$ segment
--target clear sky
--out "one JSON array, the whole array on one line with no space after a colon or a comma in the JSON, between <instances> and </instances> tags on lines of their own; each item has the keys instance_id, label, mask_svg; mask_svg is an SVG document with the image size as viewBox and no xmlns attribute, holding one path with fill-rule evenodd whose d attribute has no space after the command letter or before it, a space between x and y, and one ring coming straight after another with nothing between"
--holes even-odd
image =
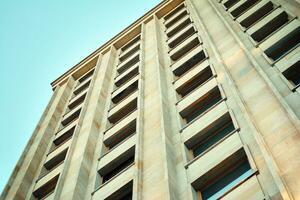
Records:
<instances>
[{"instance_id":1,"label":"clear sky","mask_svg":"<svg viewBox=\"0 0 300 200\"><path fill-rule=\"evenodd\" d=\"M160 2L160 0L84 0L51 0L47 1L33 0L22 1L12 0L0 0L0 70L1 74L0 83L0 177L0 193L1 193L37 123L52 94L50 83L63 73L81 60L144 14Z\"/></svg>"}]
</instances>

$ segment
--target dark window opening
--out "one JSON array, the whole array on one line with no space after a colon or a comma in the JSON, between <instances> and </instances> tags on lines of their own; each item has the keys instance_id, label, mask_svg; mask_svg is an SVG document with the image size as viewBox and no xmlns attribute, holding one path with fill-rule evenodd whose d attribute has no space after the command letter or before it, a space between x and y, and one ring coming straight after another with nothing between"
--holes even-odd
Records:
<instances>
[{"instance_id":1,"label":"dark window opening","mask_svg":"<svg viewBox=\"0 0 300 200\"><path fill-rule=\"evenodd\" d=\"M224 3L224 5L228 10L230 8L238 2L240 1L238 0L228 0L228 1Z\"/></svg>"},{"instance_id":2,"label":"dark window opening","mask_svg":"<svg viewBox=\"0 0 300 200\"><path fill-rule=\"evenodd\" d=\"M170 38L176 34L178 32L184 28L188 25L191 24L191 20L190 18L186 18L185 20L178 25L173 29L171 30L173 31L167 32L167 36Z\"/></svg>"},{"instance_id":3,"label":"dark window opening","mask_svg":"<svg viewBox=\"0 0 300 200\"><path fill-rule=\"evenodd\" d=\"M268 49L265 52L266 55L275 61L276 60L283 56L285 53L292 49L296 46L299 45L300 39L300 27L297 27L296 29L289 33L284 37L273 45Z\"/></svg>"},{"instance_id":4,"label":"dark window opening","mask_svg":"<svg viewBox=\"0 0 300 200\"><path fill-rule=\"evenodd\" d=\"M269 2L257 10L247 18L240 22L242 23L240 23L243 27L247 28L251 26L253 24L262 18L268 13L273 10L274 7L272 2Z\"/></svg>"},{"instance_id":5,"label":"dark window opening","mask_svg":"<svg viewBox=\"0 0 300 200\"><path fill-rule=\"evenodd\" d=\"M285 71L283 73L284 76L296 86L298 86L300 83L300 60L297 61L297 62L290 67Z\"/></svg>"},{"instance_id":6,"label":"dark window opening","mask_svg":"<svg viewBox=\"0 0 300 200\"><path fill-rule=\"evenodd\" d=\"M251 36L255 41L260 42L268 36L278 29L283 25L288 22L289 19L287 13L285 12L283 12L269 22L263 27L258 30L251 35Z\"/></svg>"},{"instance_id":7,"label":"dark window opening","mask_svg":"<svg viewBox=\"0 0 300 200\"><path fill-rule=\"evenodd\" d=\"M169 12L164 18L164 20L168 20L170 18L178 12L183 8L186 6L183 4L181 4L181 5Z\"/></svg>"},{"instance_id":8,"label":"dark window opening","mask_svg":"<svg viewBox=\"0 0 300 200\"><path fill-rule=\"evenodd\" d=\"M235 10L231 11L231 15L234 17L236 17L240 15L247 10L257 2L260 0L249 0L247 1L246 1L238 7Z\"/></svg>"},{"instance_id":9,"label":"dark window opening","mask_svg":"<svg viewBox=\"0 0 300 200\"><path fill-rule=\"evenodd\" d=\"M222 96L217 86L216 88L215 88L199 99L197 100L191 105L183 111L180 113L183 119L184 118L185 119L187 124L191 122L196 118L208 110L222 99Z\"/></svg>"},{"instance_id":10,"label":"dark window opening","mask_svg":"<svg viewBox=\"0 0 300 200\"><path fill-rule=\"evenodd\" d=\"M208 67L201 72L196 75L195 76L180 87L176 89L177 93L183 97L190 93L199 86L203 84L205 82L210 78L213 76L212 72L210 68L211 67Z\"/></svg>"},{"instance_id":11,"label":"dark window opening","mask_svg":"<svg viewBox=\"0 0 300 200\"><path fill-rule=\"evenodd\" d=\"M203 50L199 52L192 57L177 68L173 71L174 75L178 77L182 76L185 73L194 67L194 66L202 61L206 58L206 56Z\"/></svg>"},{"instance_id":12,"label":"dark window opening","mask_svg":"<svg viewBox=\"0 0 300 200\"><path fill-rule=\"evenodd\" d=\"M205 135L203 140L202 140L192 148L193 153L194 157L196 157L204 152L219 141L223 138L227 136L228 134L232 133L235 129L234 125L233 125L232 121L229 121L224 124L218 125L220 127L216 127L212 128L213 130L208 131Z\"/></svg>"}]
</instances>

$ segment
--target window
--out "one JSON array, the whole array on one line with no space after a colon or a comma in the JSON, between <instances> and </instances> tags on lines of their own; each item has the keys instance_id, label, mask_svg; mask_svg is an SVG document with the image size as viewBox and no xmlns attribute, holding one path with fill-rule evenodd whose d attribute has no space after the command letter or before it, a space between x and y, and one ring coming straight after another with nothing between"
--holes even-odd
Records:
<instances>
[{"instance_id":1,"label":"window","mask_svg":"<svg viewBox=\"0 0 300 200\"><path fill-rule=\"evenodd\" d=\"M52 170L61 164L65 159L67 154L68 148L67 148L61 152L60 153L49 160L44 164L40 177L41 179L41 177L46 175L47 174ZM53 151L49 153L48 156L52 153L53 153Z\"/></svg>"},{"instance_id":2,"label":"window","mask_svg":"<svg viewBox=\"0 0 300 200\"><path fill-rule=\"evenodd\" d=\"M174 75L179 77L181 76L189 70L193 68L195 65L203 61L206 57L204 50L199 48L200 49L195 49L195 52L194 50L190 52L184 57L178 61L177 62L179 63L174 63L172 67L176 66L176 67L173 71ZM179 62L183 59L186 59L186 61Z\"/></svg>"},{"instance_id":3,"label":"window","mask_svg":"<svg viewBox=\"0 0 300 200\"><path fill-rule=\"evenodd\" d=\"M122 62L128 58L139 50L140 50L140 45L139 44L137 45L130 50L128 50L128 52L124 54L121 54L119 59L120 61L121 62Z\"/></svg>"},{"instance_id":4,"label":"window","mask_svg":"<svg viewBox=\"0 0 300 200\"><path fill-rule=\"evenodd\" d=\"M176 34L178 32L184 28L188 25L192 23L190 18L187 15L186 17L181 19L181 20L178 21L179 24L176 27L168 29L166 33L169 38L170 36L170 38Z\"/></svg>"},{"instance_id":5,"label":"window","mask_svg":"<svg viewBox=\"0 0 300 200\"><path fill-rule=\"evenodd\" d=\"M119 189L108 197L104 199L107 200L132 200L132 195L133 181L130 181L130 182L126 184Z\"/></svg>"},{"instance_id":6,"label":"window","mask_svg":"<svg viewBox=\"0 0 300 200\"><path fill-rule=\"evenodd\" d=\"M39 200L43 199L48 196L52 194L54 191L58 181L59 175L56 176L50 180L45 184L39 188L34 191L33 193L34 197L35 197Z\"/></svg>"},{"instance_id":7,"label":"window","mask_svg":"<svg viewBox=\"0 0 300 200\"><path fill-rule=\"evenodd\" d=\"M181 10L180 13L175 17L173 17L175 18L165 24L165 27L168 28L175 24L175 23L183 17L187 15L188 14L187 10L183 9L182 8L182 12Z\"/></svg>"},{"instance_id":8,"label":"window","mask_svg":"<svg viewBox=\"0 0 300 200\"><path fill-rule=\"evenodd\" d=\"M188 124L194 120L196 118L208 110L213 106L219 102L222 98L221 94L218 88L219 87L216 87L209 92L199 99L198 99L188 107L182 111L181 110L180 114L184 120L185 118L186 123Z\"/></svg>"},{"instance_id":9,"label":"window","mask_svg":"<svg viewBox=\"0 0 300 200\"><path fill-rule=\"evenodd\" d=\"M300 82L300 60L297 61L297 62L290 67L285 71L284 70L283 74L287 80L288 80L295 86L299 86Z\"/></svg>"},{"instance_id":10,"label":"window","mask_svg":"<svg viewBox=\"0 0 300 200\"><path fill-rule=\"evenodd\" d=\"M118 73L120 74L122 73L138 62L140 58L139 59L139 54L137 54L129 60L125 60L127 61L125 62L120 63L118 67L117 68Z\"/></svg>"},{"instance_id":11,"label":"window","mask_svg":"<svg viewBox=\"0 0 300 200\"><path fill-rule=\"evenodd\" d=\"M289 18L286 12L282 11L282 13L279 9L275 9L277 10L275 11L269 15L266 19L269 20L269 17L272 17L266 24L259 29L253 33L252 32L251 36L256 42L260 42L264 39L282 26L289 21ZM274 18L273 17L273 15L275 15Z\"/></svg>"},{"instance_id":12,"label":"window","mask_svg":"<svg viewBox=\"0 0 300 200\"><path fill-rule=\"evenodd\" d=\"M184 97L195 89L199 86L206 82L208 80L213 76L213 74L210 67L209 66L204 69L204 70L197 74L185 83L176 89L177 93L183 97Z\"/></svg>"},{"instance_id":13,"label":"window","mask_svg":"<svg viewBox=\"0 0 300 200\"><path fill-rule=\"evenodd\" d=\"M139 35L133 39L123 46L121 49L122 52L126 51L128 49L140 40L141 36L140 38L140 35Z\"/></svg>"},{"instance_id":14,"label":"window","mask_svg":"<svg viewBox=\"0 0 300 200\"><path fill-rule=\"evenodd\" d=\"M170 51L170 56L173 61L175 61L179 59L195 47L200 44L200 42L197 36L198 35L195 35L187 39L176 48Z\"/></svg>"},{"instance_id":15,"label":"window","mask_svg":"<svg viewBox=\"0 0 300 200\"><path fill-rule=\"evenodd\" d=\"M196 33L196 31L193 25L192 24L186 27L186 28L179 32L178 31L178 35L175 36L168 40L168 44L170 48L174 48L175 47L187 38L195 33Z\"/></svg>"},{"instance_id":16,"label":"window","mask_svg":"<svg viewBox=\"0 0 300 200\"><path fill-rule=\"evenodd\" d=\"M57 147L65 142L71 138L74 133L76 126L75 124L74 126L73 126L67 130L65 131L66 130L62 130L64 131L63 133L59 132L56 134L59 135L53 142L54 144L52 148L57 148Z\"/></svg>"},{"instance_id":17,"label":"window","mask_svg":"<svg viewBox=\"0 0 300 200\"><path fill-rule=\"evenodd\" d=\"M120 102L132 93L138 89L138 80L137 80L132 83L126 88L122 91L116 95L112 97L112 101L114 104L118 104ZM113 93L118 91L116 90Z\"/></svg>"},{"instance_id":18,"label":"window","mask_svg":"<svg viewBox=\"0 0 300 200\"><path fill-rule=\"evenodd\" d=\"M134 146L129 149L113 160L109 163L102 167L98 172L99 174L102 178L102 184L103 184L110 180L114 177L119 174L130 166L134 163L135 147L136 146Z\"/></svg>"},{"instance_id":19,"label":"window","mask_svg":"<svg viewBox=\"0 0 300 200\"><path fill-rule=\"evenodd\" d=\"M112 149L113 148L119 144L123 141L125 140L135 133L136 133L136 119L135 119L132 121L124 127L122 128L111 136L109 139L104 140L104 143L108 149Z\"/></svg>"},{"instance_id":20,"label":"window","mask_svg":"<svg viewBox=\"0 0 300 200\"><path fill-rule=\"evenodd\" d=\"M83 82L92 76L95 70L94 67L93 69L89 71L85 74L78 80L80 84L81 83Z\"/></svg>"},{"instance_id":21,"label":"window","mask_svg":"<svg viewBox=\"0 0 300 200\"><path fill-rule=\"evenodd\" d=\"M268 13L274 9L274 6L272 2L270 1L255 11L249 16L245 19L243 19L240 23L243 27L247 28L249 27L260 19L262 18Z\"/></svg>"},{"instance_id":22,"label":"window","mask_svg":"<svg viewBox=\"0 0 300 200\"><path fill-rule=\"evenodd\" d=\"M110 123L114 124L121 120L122 119L136 109L137 109L137 98L135 98L120 109L112 114L109 114L109 115L108 119Z\"/></svg>"},{"instance_id":23,"label":"window","mask_svg":"<svg viewBox=\"0 0 300 200\"><path fill-rule=\"evenodd\" d=\"M75 96L78 98L75 98L71 99L68 106L69 110L71 110L76 107L83 103L83 101L84 101L87 94L87 92L79 96Z\"/></svg>"},{"instance_id":24,"label":"window","mask_svg":"<svg viewBox=\"0 0 300 200\"><path fill-rule=\"evenodd\" d=\"M80 108L76 110L73 110L65 115L64 115L63 119L61 123L64 127L66 126L78 118L80 114L81 110L81 108Z\"/></svg>"},{"instance_id":25,"label":"window","mask_svg":"<svg viewBox=\"0 0 300 200\"><path fill-rule=\"evenodd\" d=\"M182 4L180 5L168 13L164 18L164 20L167 20L177 13L186 6L183 4Z\"/></svg>"},{"instance_id":26,"label":"window","mask_svg":"<svg viewBox=\"0 0 300 200\"><path fill-rule=\"evenodd\" d=\"M234 124L233 124L231 120L227 121L222 121L221 123L212 125L211 129L206 132L203 136L202 138L196 145L191 148L193 153L193 156L196 157L204 152L219 141L223 138L224 138L235 130Z\"/></svg>"},{"instance_id":27,"label":"window","mask_svg":"<svg viewBox=\"0 0 300 200\"><path fill-rule=\"evenodd\" d=\"M131 156L131 157L124 161L114 168L109 172L103 175L102 178L102 183L104 183L111 179L113 177L118 174L129 166L134 162L134 156Z\"/></svg>"},{"instance_id":28,"label":"window","mask_svg":"<svg viewBox=\"0 0 300 200\"><path fill-rule=\"evenodd\" d=\"M229 9L230 8L238 2L240 0L229 0L223 3L226 8Z\"/></svg>"},{"instance_id":29,"label":"window","mask_svg":"<svg viewBox=\"0 0 300 200\"><path fill-rule=\"evenodd\" d=\"M275 61L281 57L290 50L294 48L295 46L299 45L300 41L300 26L297 27L297 28L290 32L285 35L286 36L282 38L270 47L265 51L265 54L273 60Z\"/></svg>"},{"instance_id":30,"label":"window","mask_svg":"<svg viewBox=\"0 0 300 200\"><path fill-rule=\"evenodd\" d=\"M78 85L75 89L73 93L75 94L73 95L77 95L83 91L88 88L91 81L90 79L89 81L88 81L81 85Z\"/></svg>"},{"instance_id":31,"label":"window","mask_svg":"<svg viewBox=\"0 0 300 200\"><path fill-rule=\"evenodd\" d=\"M240 15L252 6L260 0L246 0L245 2L240 5L232 11L230 12L233 17L238 17Z\"/></svg>"},{"instance_id":32,"label":"window","mask_svg":"<svg viewBox=\"0 0 300 200\"><path fill-rule=\"evenodd\" d=\"M217 199L221 198L224 194L242 182L246 179L253 174L251 167L244 150L240 149L228 158L209 171L194 182L192 184L195 190L199 192L202 200L208 200Z\"/></svg>"},{"instance_id":33,"label":"window","mask_svg":"<svg viewBox=\"0 0 300 200\"><path fill-rule=\"evenodd\" d=\"M138 76L139 70L139 66L137 65L125 75L121 77L117 77L116 80L115 85L118 87L122 86L124 84L132 78L136 76L137 74Z\"/></svg>"}]
</instances>

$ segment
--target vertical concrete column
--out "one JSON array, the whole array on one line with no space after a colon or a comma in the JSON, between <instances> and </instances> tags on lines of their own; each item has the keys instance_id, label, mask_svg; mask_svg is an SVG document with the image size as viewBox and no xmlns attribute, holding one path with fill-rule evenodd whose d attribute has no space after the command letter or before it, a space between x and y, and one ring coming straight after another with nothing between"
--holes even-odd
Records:
<instances>
[{"instance_id":1,"label":"vertical concrete column","mask_svg":"<svg viewBox=\"0 0 300 200\"><path fill-rule=\"evenodd\" d=\"M174 170L174 164L172 161L172 155L167 156L169 148L172 144L168 137L170 130L170 122L168 118L168 111L165 106L168 99L166 88L164 84L165 78L162 74L163 68L166 67L163 62L161 44L158 27L158 21L155 15L153 19L147 22L144 27L144 49L146 53L144 59L144 81L143 118L143 136L142 185L142 199L176 199L176 190L174 187L174 183L176 174Z\"/></svg>"},{"instance_id":2,"label":"vertical concrete column","mask_svg":"<svg viewBox=\"0 0 300 200\"><path fill-rule=\"evenodd\" d=\"M96 149L96 145L100 135L100 127L102 118L106 116L104 112L105 102L108 95L110 83L112 79L113 63L115 60L116 52L113 46L109 51L102 55L97 64L95 74L90 86L91 87L84 105L77 130L74 136L74 140L70 150L69 157L67 158L69 163L65 168L63 174L64 180L60 181L58 188L62 188L61 192L58 199L71 200L83 200L88 191L89 177L91 173L96 173L92 167L94 160L94 154Z\"/></svg>"},{"instance_id":3,"label":"vertical concrete column","mask_svg":"<svg viewBox=\"0 0 300 200\"><path fill-rule=\"evenodd\" d=\"M25 149L14 170L11 177L0 198L10 200L12 199L17 200L24 200L27 196L31 196L31 189L35 183L36 178L40 172L39 170L43 160L47 152L48 147L59 123L72 88L74 83L74 82L71 78L68 82L61 86L57 86L55 89L51 99L46 108L39 122L36 127L32 136L27 144Z\"/></svg>"},{"instance_id":4,"label":"vertical concrete column","mask_svg":"<svg viewBox=\"0 0 300 200\"><path fill-rule=\"evenodd\" d=\"M240 107L252 130L253 135L256 140L265 160L277 186L282 199L298 199L300 196L300 179L298 178L300 174L300 164L299 160L300 148L300 140L298 128L289 116L283 105L271 89L265 80L254 67L255 62L246 52L242 46L242 42L235 37L235 32L226 23L220 13L216 10L215 5L218 1L205 0L201 1L189 0L188 4L192 9L197 8L194 18L196 26L205 33L205 38L211 47L215 56L219 66L225 71L233 92Z\"/></svg>"}]
</instances>

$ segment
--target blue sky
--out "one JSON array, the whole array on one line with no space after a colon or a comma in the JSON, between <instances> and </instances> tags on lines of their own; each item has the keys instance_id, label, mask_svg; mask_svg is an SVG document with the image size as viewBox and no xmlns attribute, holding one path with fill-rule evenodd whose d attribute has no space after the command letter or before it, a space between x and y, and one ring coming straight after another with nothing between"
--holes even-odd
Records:
<instances>
[{"instance_id":1,"label":"blue sky","mask_svg":"<svg viewBox=\"0 0 300 200\"><path fill-rule=\"evenodd\" d=\"M93 0L80 1L76 0L53 0L49 1L29 0L25 1L7 0L0 0L0 68L1 72L0 85L0 109L1 113L0 118L0 193L1 193L16 163L19 158L52 94L50 83L60 75L122 30L160 2L160 0L130 0L126 1L118 0L99 1Z\"/></svg>"}]
</instances>

